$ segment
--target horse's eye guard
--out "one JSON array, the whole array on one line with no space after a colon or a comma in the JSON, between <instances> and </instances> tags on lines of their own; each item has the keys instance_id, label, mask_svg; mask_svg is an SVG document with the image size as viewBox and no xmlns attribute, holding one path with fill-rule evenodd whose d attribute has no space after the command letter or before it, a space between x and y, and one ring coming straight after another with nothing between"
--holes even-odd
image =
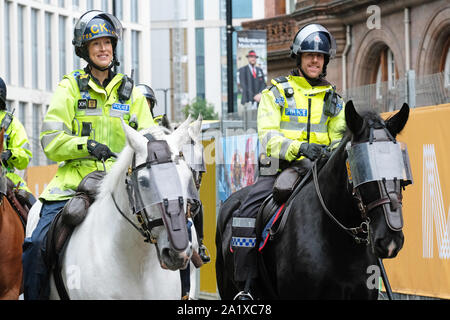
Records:
<instances>
[{"instance_id":1,"label":"horse's eye guard","mask_svg":"<svg viewBox=\"0 0 450 320\"><path fill-rule=\"evenodd\" d=\"M347 160L347 167L350 180L355 188L362 184L373 181L392 180L396 180L400 181L402 186L406 186L413 183L411 168L406 144L401 142L383 141L379 141L371 143L370 142L351 145L350 143L347 144L346 149L348 157Z\"/></svg>"}]
</instances>

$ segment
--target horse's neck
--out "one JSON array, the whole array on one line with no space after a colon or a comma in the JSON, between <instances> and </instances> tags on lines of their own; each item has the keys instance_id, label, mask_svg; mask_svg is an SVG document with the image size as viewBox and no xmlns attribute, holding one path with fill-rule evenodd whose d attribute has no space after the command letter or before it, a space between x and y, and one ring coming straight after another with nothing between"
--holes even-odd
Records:
<instances>
[{"instance_id":1,"label":"horse's neck","mask_svg":"<svg viewBox=\"0 0 450 320\"><path fill-rule=\"evenodd\" d=\"M108 241L110 250L114 250L114 254L118 257L124 255L129 258L131 254L142 255L148 253L148 246L146 246L141 235L122 215L119 210L135 223L138 223L133 215L132 216L127 193L123 182L117 182L111 192L107 193L102 193L103 198L99 199L95 204L97 212L93 212L96 216L96 225L105 238L105 242ZM117 206L114 203L113 196ZM119 179L123 181L126 179Z\"/></svg>"},{"instance_id":2,"label":"horse's neck","mask_svg":"<svg viewBox=\"0 0 450 320\"><path fill-rule=\"evenodd\" d=\"M319 185L325 203L329 210L339 219L343 222L347 221L352 221L357 215L352 212L355 208L350 188L349 187L345 161L346 161L345 152L345 142L338 147L333 155L321 170L318 177Z\"/></svg>"}]
</instances>

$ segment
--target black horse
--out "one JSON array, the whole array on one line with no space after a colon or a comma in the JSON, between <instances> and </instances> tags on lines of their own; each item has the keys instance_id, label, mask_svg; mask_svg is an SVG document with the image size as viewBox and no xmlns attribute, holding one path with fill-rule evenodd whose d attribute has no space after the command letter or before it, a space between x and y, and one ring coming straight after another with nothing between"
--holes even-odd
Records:
<instances>
[{"instance_id":1,"label":"black horse","mask_svg":"<svg viewBox=\"0 0 450 320\"><path fill-rule=\"evenodd\" d=\"M315 179L311 178L293 198L283 231L270 241L259 255L259 274L257 296L262 299L270 298L285 299L377 299L378 289L368 284L372 269L368 266L377 266L377 258L394 258L403 246L404 236L402 231L401 188L397 182L376 181L365 183L355 188L350 184L346 164L348 156L345 146L372 141L375 129L381 128L389 139L395 141L395 136L405 127L409 114L409 107L405 103L399 112L384 122L377 113L369 112L359 115L352 104L350 100L345 107L347 130L341 142L329 159L321 168ZM231 195L221 207L217 224L216 241L217 250L216 275L219 292L222 299L232 299L238 291L233 280L234 271L232 254L230 250L231 228L231 214L247 196L250 186ZM322 198L323 205L318 197L319 193Z\"/></svg>"}]
</instances>

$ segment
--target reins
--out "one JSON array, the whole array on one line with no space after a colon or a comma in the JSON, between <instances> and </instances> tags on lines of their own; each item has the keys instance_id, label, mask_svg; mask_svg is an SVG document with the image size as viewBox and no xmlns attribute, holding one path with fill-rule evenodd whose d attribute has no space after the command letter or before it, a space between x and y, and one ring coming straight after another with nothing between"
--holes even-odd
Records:
<instances>
[{"instance_id":1,"label":"reins","mask_svg":"<svg viewBox=\"0 0 450 320\"><path fill-rule=\"evenodd\" d=\"M318 180L317 167L317 159L313 163L312 171L314 184L317 195L323 209L327 215L327 216L331 218L333 222L337 225L354 239L356 243L360 244L362 243L368 245L370 241L369 233L370 231L369 227L370 221L369 217L365 216L363 222L357 227L346 227L330 212L325 203L322 196ZM365 238L357 236L362 233L365 234Z\"/></svg>"},{"instance_id":2,"label":"reins","mask_svg":"<svg viewBox=\"0 0 450 320\"><path fill-rule=\"evenodd\" d=\"M137 212L136 214L138 221L141 226L141 227L137 226L132 220L128 218L124 212L122 211L118 205L112 192L110 194L114 204L116 208L119 212L145 239L144 241L149 243L156 244L157 242L156 238L154 238L151 234L151 230L155 227L164 225L162 218L156 219L152 221L149 221L149 224L145 224L144 220L141 214L141 212Z\"/></svg>"}]
</instances>

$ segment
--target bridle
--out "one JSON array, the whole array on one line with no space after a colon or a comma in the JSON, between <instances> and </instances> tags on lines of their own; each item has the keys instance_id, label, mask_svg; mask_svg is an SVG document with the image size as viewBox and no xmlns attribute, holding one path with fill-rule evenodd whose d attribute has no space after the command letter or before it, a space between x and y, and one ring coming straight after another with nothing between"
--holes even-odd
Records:
<instances>
[{"instance_id":1,"label":"bridle","mask_svg":"<svg viewBox=\"0 0 450 320\"><path fill-rule=\"evenodd\" d=\"M394 192L389 192L387 185L388 181L385 177L375 181L379 184L380 198L379 198L365 205L361 193L360 186L354 186L348 157L346 163L348 178L348 183L352 189L351 193L354 200L361 215L362 223L356 227L346 227L330 212L326 206L320 191L317 172L317 160L314 162L312 170L315 189L322 207L325 212L332 220L336 224L353 238L356 243L369 245L370 241L370 219L368 215L370 211L380 206L388 204L396 211L402 204L402 194L400 188L410 183L405 183L399 180L395 177L393 178ZM374 144L382 142L391 142L395 144L398 143L386 127L383 120L376 121L368 120L370 132L369 137L369 144ZM400 231L403 226L403 221L392 223L390 215L385 213L386 221L390 229L394 231ZM348 142L346 148L348 155L349 151L355 144ZM361 131L365 128L363 125Z\"/></svg>"},{"instance_id":2,"label":"bridle","mask_svg":"<svg viewBox=\"0 0 450 320\"><path fill-rule=\"evenodd\" d=\"M134 222L121 210L116 201L112 191L111 194L115 207L119 212L143 237L145 242L157 245L157 237L153 235L152 230L157 227L165 225L169 233L172 229L183 230L186 224L187 216L184 212L184 201L181 195L176 199L162 198L158 204L162 213L161 218L151 219L146 207L142 206L142 198L139 189L139 185L136 180L136 176L140 170L149 170L154 166L167 164L171 166L172 170L176 170L175 165L179 163L179 160L185 160L182 151L172 159L172 154L166 140L157 140L147 133L145 136L149 141L147 145L148 153L146 161L136 167L136 157L134 154L131 166L127 170L125 182L126 182L126 188L129 200L132 205L132 211L135 215L138 221L139 225Z\"/></svg>"},{"instance_id":3,"label":"bridle","mask_svg":"<svg viewBox=\"0 0 450 320\"><path fill-rule=\"evenodd\" d=\"M313 164L312 171L313 179L316 192L323 209L327 215L331 218L332 221L348 234L354 239L356 243L369 245L370 241L370 230L369 226L370 222L370 218L365 214L362 215L362 221L360 225L356 227L346 227L330 212L325 203L322 196L318 180L317 167L317 159Z\"/></svg>"}]
</instances>

